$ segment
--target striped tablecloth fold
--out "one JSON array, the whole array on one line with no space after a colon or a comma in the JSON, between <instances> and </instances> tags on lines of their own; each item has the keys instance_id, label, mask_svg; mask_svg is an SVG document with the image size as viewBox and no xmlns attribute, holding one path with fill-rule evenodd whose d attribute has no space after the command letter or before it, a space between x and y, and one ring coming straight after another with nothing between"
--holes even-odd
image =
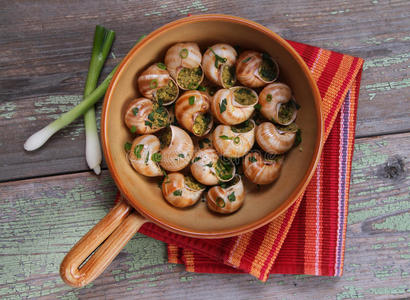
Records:
<instances>
[{"instance_id":1,"label":"striped tablecloth fold","mask_svg":"<svg viewBox=\"0 0 410 300\"><path fill-rule=\"evenodd\" d=\"M185 264L187 271L213 273L248 273L265 282L270 273L342 276L349 190L357 107L363 60L359 58L291 41L288 41L304 59L311 71L318 85L322 99L325 124L325 134L326 142L316 171L303 196L298 199L286 212L269 224L251 232L236 237L214 240L190 238L169 232L151 223L147 223L139 230L142 233L168 243L168 262Z\"/></svg>"}]
</instances>

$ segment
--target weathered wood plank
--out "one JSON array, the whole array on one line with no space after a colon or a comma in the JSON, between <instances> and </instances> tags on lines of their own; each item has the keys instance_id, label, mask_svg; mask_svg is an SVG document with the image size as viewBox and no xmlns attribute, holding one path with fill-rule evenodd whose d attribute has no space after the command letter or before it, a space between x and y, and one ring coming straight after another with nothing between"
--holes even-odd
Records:
<instances>
[{"instance_id":1,"label":"weathered wood plank","mask_svg":"<svg viewBox=\"0 0 410 300\"><path fill-rule=\"evenodd\" d=\"M365 58L366 62L361 91L358 116L357 135L364 136L409 131L408 113L410 109L408 98L410 87L408 71L410 59L408 51L410 20L410 5L408 1L307 1L297 0L276 4L271 1L260 1L251 5L246 1L226 1L219 3L212 0L200 1L165 1L158 3L147 1L99 1L97 6L93 1L42 1L2 1L0 13L0 139L0 181L86 170L84 155L84 132L81 120L53 138L44 149L33 153L24 153L22 146L27 137L79 101L86 75L91 48L91 41L95 24L100 23L116 31L117 36L113 49L113 55L107 63L104 75L126 54L140 36L168 22L192 13L224 13L237 15L251 19L265 25L286 38L319 46Z\"/></svg>"},{"instance_id":2,"label":"weathered wood plank","mask_svg":"<svg viewBox=\"0 0 410 300\"><path fill-rule=\"evenodd\" d=\"M346 249L344 277L340 278L305 276L274 275L264 284L247 275L195 274L185 272L182 267L166 263L166 251L162 243L139 234L135 236L107 270L93 283L83 289L73 289L63 284L58 274L59 263L72 245L96 223L111 207L117 189L106 171L99 178L87 172L75 174L4 183L0 184L1 201L0 206L0 298L7 299L37 297L71 299L119 299L214 299L218 297L222 299L343 299L354 298L377 299L410 297L410 252L409 248L410 178L408 157L410 153L410 133L360 139L356 142L353 172Z\"/></svg>"}]
</instances>

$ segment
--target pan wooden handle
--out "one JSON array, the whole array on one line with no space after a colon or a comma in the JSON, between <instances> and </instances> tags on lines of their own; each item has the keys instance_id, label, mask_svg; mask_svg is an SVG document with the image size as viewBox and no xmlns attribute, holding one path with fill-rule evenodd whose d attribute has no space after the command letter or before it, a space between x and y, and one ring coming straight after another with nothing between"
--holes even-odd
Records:
<instances>
[{"instance_id":1,"label":"pan wooden handle","mask_svg":"<svg viewBox=\"0 0 410 300\"><path fill-rule=\"evenodd\" d=\"M103 219L84 236L79 240L65 257L60 266L60 275L65 282L70 285L76 287L81 287L91 282L99 276L113 260L127 243L147 220L142 217L135 212L133 212L131 207L122 199Z\"/></svg>"}]
</instances>

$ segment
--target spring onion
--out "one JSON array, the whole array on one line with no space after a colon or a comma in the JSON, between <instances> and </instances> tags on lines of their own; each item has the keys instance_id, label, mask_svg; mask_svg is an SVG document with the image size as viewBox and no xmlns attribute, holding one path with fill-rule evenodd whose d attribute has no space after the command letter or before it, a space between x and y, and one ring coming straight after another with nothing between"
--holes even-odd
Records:
<instances>
[{"instance_id":1,"label":"spring onion","mask_svg":"<svg viewBox=\"0 0 410 300\"><path fill-rule=\"evenodd\" d=\"M82 102L77 105L69 111L63 114L57 119L32 135L28 138L24 144L24 149L27 151L31 151L35 150L39 148L54 134L61 129L68 125L81 116L100 99L102 98L105 93L112 78L118 66L117 65L105 79L91 94L84 98Z\"/></svg>"},{"instance_id":2,"label":"spring onion","mask_svg":"<svg viewBox=\"0 0 410 300\"><path fill-rule=\"evenodd\" d=\"M92 54L84 91L84 97L87 97L97 86L98 79L113 42L115 35L114 31L108 30L98 24L95 30ZM84 114L84 116L86 139L86 160L88 165L97 175L101 173L101 169L100 165L102 160L102 154L98 135L94 105Z\"/></svg>"}]
</instances>

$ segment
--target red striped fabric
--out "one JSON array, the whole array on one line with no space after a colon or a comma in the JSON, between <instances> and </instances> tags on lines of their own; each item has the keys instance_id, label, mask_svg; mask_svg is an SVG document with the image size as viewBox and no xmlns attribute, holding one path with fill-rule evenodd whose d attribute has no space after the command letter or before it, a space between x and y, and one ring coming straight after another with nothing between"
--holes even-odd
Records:
<instances>
[{"instance_id":1,"label":"red striped fabric","mask_svg":"<svg viewBox=\"0 0 410 300\"><path fill-rule=\"evenodd\" d=\"M254 231L237 237L214 240L205 240L185 237L166 231L151 223L147 223L141 228L140 232L168 243L168 262L185 264L187 271L214 273L241 273L246 272L265 282L271 273L324 275L335 276L342 274L348 198L358 96L363 60L358 58L303 44L289 41L306 62L317 82L321 94L324 113L326 142L318 167L303 196L299 199L283 214L271 223Z\"/></svg>"}]
</instances>

